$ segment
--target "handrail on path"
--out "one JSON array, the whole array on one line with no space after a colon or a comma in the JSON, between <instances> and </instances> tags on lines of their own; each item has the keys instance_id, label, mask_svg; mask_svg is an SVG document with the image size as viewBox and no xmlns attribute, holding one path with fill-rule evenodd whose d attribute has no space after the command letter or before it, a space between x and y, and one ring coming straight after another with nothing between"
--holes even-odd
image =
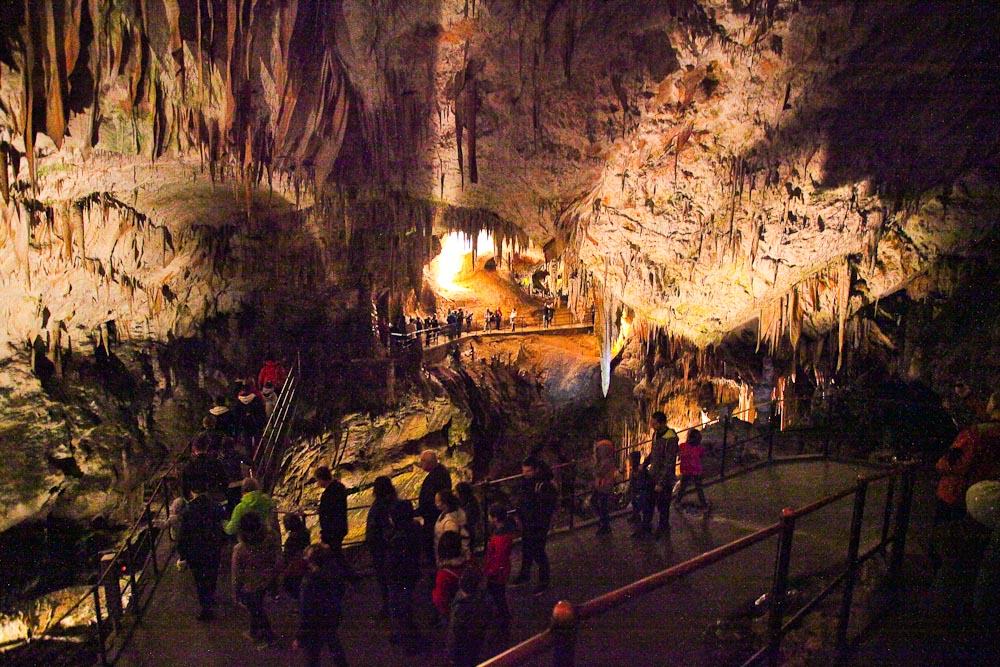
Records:
<instances>
[{"instance_id":1,"label":"handrail on path","mask_svg":"<svg viewBox=\"0 0 1000 667\"><path fill-rule=\"evenodd\" d=\"M876 555L889 552L888 578L893 579L899 576L905 547L917 462L907 462L878 473L858 476L856 485L824 497L799 509L786 508L781 514L779 521L756 532L578 605L562 600L553 607L551 627L483 663L478 667L514 667L553 648L552 664L556 667L573 667L576 663L576 642L581 622L595 618L736 554L772 537L778 536L776 563L771 587L767 642L743 662L741 667L749 667L766 661L773 667L778 664L782 639L810 612L838 586L843 586L836 636L837 649L843 654L860 635L848 638L852 602L859 566ZM845 565L829 584L788 619L788 579L796 521L852 495L854 500ZM860 541L867 491L871 483L885 479L890 482L881 519L882 529L879 541L865 553L860 553ZM895 501L897 482L900 486L898 505Z\"/></svg>"}]
</instances>

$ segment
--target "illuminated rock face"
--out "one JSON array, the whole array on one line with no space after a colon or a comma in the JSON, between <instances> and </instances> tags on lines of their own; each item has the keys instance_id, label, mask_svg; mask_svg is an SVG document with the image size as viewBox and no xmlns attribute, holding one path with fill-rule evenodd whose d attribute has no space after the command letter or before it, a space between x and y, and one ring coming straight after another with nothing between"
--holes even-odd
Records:
<instances>
[{"instance_id":1,"label":"illuminated rock face","mask_svg":"<svg viewBox=\"0 0 1000 667\"><path fill-rule=\"evenodd\" d=\"M135 340L197 337L207 319L256 307L273 313L291 292L308 305L361 357L371 332L350 316L375 301L383 318L422 286L421 266L435 254L437 237L447 229L491 230L496 240L526 234L561 259L572 304L582 311L600 293L598 316L614 319L620 305L631 309L634 335L662 329L704 347L759 317L758 337L793 350L822 331L840 328L857 309L903 287L925 293L935 286L916 278L943 257L962 257L996 226L999 9L993 2L804 2L796 0L536 1L303 0L271 3L212 0L112 0L108 2L3 3L0 32L0 335L5 359L37 342L58 373L65 353L90 354L107 338L107 321ZM607 349L618 334L618 320L601 327Z\"/></svg>"},{"instance_id":2,"label":"illuminated rock face","mask_svg":"<svg viewBox=\"0 0 1000 667\"><path fill-rule=\"evenodd\" d=\"M99 3L6 7L0 62L0 125L3 129L3 243L5 338L22 342L41 330L38 303L55 313L48 321L92 329L110 314L151 323L149 335L185 334L208 312L238 308L237 289L192 268L224 238L239 243L251 219L260 225L287 209L311 210L330 193L365 198L394 191L441 204L428 222L438 230L449 225L448 206L480 225L506 220L566 259L570 271L604 284L606 297L635 309L639 318L704 346L763 313L763 335L774 339L827 329L863 303L898 289L944 254L962 254L995 223L996 188L997 8L986 2L811 3L786 0L633 2L307 1L251 4L185 0ZM412 229L414 221L357 216L358 229ZM219 192L209 182L221 179L242 185ZM245 194L258 186L271 194L263 201Z\"/></svg>"}]
</instances>

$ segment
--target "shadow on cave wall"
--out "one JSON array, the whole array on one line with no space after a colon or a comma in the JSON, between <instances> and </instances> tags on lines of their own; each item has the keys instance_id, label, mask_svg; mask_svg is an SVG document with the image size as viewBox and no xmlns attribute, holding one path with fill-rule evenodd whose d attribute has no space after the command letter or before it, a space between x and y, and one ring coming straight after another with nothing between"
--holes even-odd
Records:
<instances>
[{"instance_id":1,"label":"shadow on cave wall","mask_svg":"<svg viewBox=\"0 0 1000 667\"><path fill-rule=\"evenodd\" d=\"M749 152L775 155L794 154L797 138L818 131L824 133L827 153L822 186L835 187L870 179L887 193L902 198L954 182L958 176L976 168L997 169L1000 128L994 116L1000 105L1000 2L983 2L919 1L856 4L848 30L868 29L864 41L836 63L837 73L798 94L793 117L782 120L774 144L761 144ZM823 58L828 35L822 29L816 34L798 34L797 40ZM803 30L807 22L792 20L791 30ZM823 100L823 106L812 105L811 100ZM826 107L831 92L837 99Z\"/></svg>"}]
</instances>

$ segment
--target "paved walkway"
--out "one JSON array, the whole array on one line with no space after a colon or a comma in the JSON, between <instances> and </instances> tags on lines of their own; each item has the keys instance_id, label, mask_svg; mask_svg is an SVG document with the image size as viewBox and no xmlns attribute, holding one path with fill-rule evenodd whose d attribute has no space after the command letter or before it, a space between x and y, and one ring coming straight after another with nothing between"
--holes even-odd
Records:
<instances>
[{"instance_id":1,"label":"paved walkway","mask_svg":"<svg viewBox=\"0 0 1000 667\"><path fill-rule=\"evenodd\" d=\"M672 511L670 540L635 540L629 536L631 526L622 518L615 520L612 535L597 536L591 527L551 536L549 550L553 568L552 589L536 599L523 588L509 590L510 603L516 617L509 636L492 636L484 659L546 628L553 604L560 599L581 602L774 523L782 507L800 507L827 494L852 485L858 473L869 469L839 463L815 461L783 464L744 475L710 487L707 492L712 506L709 512ZM583 625L578 646L578 665L717 665L739 663L736 656L745 655L748 638L763 621L753 602L769 589L776 543L770 539L752 549ZM195 621L196 603L190 575L171 568L161 583L146 618L119 662L124 667L218 667L249 664L265 667L303 664L290 648L297 618L289 600L270 601L269 612L280 641L272 648L256 651L240 633L245 629L245 611L233 605L222 605L216 621L206 624ZM350 587L341 634L351 665L448 665L444 631L429 627L433 612L428 602L421 606L418 618L431 644L428 652L411 657L389 643L385 622L377 616L377 592L370 576ZM801 521L796 532L792 566L793 586L815 589L830 566L844 559L851 506L849 498ZM884 488L875 484L869 493L863 545L873 543L880 531ZM915 511L916 532L926 512ZM219 596L225 600L229 589L224 581ZM920 538L913 538L910 547L919 549ZM426 582L419 597L429 598ZM533 664L551 664L548 656ZM515 550L515 569L520 556Z\"/></svg>"}]
</instances>

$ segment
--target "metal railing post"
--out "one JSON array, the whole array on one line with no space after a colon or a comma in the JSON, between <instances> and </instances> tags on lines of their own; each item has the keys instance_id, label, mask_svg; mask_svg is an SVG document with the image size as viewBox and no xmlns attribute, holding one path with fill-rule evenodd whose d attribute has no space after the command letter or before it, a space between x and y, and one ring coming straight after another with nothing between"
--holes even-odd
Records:
<instances>
[{"instance_id":1,"label":"metal railing post","mask_svg":"<svg viewBox=\"0 0 1000 667\"><path fill-rule=\"evenodd\" d=\"M859 564L858 555L868 484L867 480L859 478L857 484L854 500L847 557L847 564L836 639L838 651L842 654L847 650L847 637L853 599L853 592Z\"/></svg>"},{"instance_id":2,"label":"metal railing post","mask_svg":"<svg viewBox=\"0 0 1000 667\"><path fill-rule=\"evenodd\" d=\"M887 490L883 518L883 522L881 534L880 544L884 545L887 541L890 533L891 521L895 499L895 492L898 480L898 476L894 476L889 479L889 485Z\"/></svg>"},{"instance_id":3,"label":"metal railing post","mask_svg":"<svg viewBox=\"0 0 1000 667\"><path fill-rule=\"evenodd\" d=\"M825 434L823 454L825 459L830 457L831 437L832 424L833 422L831 411L831 402L828 395L825 394L823 398L824 403L825 425Z\"/></svg>"},{"instance_id":4,"label":"metal railing post","mask_svg":"<svg viewBox=\"0 0 1000 667\"><path fill-rule=\"evenodd\" d=\"M730 418L728 414L724 417L723 428L723 436L721 456L719 477L724 479L725 473L728 444L728 434Z\"/></svg>"},{"instance_id":5,"label":"metal railing post","mask_svg":"<svg viewBox=\"0 0 1000 667\"><path fill-rule=\"evenodd\" d=\"M771 666L775 667L780 663L779 656L782 637L782 628L787 595L788 579L795 525L795 513L790 507L782 510L780 521L781 530L777 552L771 597L770 613L768 629L768 661Z\"/></svg>"},{"instance_id":6,"label":"metal railing post","mask_svg":"<svg viewBox=\"0 0 1000 667\"><path fill-rule=\"evenodd\" d=\"M137 616L139 614L138 603L138 590L136 576L136 553L137 543L130 538L126 542L125 552L128 563L128 571L130 591L130 602L129 606Z\"/></svg>"},{"instance_id":7,"label":"metal railing post","mask_svg":"<svg viewBox=\"0 0 1000 667\"><path fill-rule=\"evenodd\" d=\"M117 555L113 552L109 552L102 555L99 566L109 575L104 580L103 585L108 615L113 624L117 627L124 613L122 602L122 597L119 576L118 566L115 562ZM95 586L95 596L98 590Z\"/></svg>"},{"instance_id":8,"label":"metal railing post","mask_svg":"<svg viewBox=\"0 0 1000 667\"><path fill-rule=\"evenodd\" d=\"M575 606L567 601L560 601L553 607L551 629L554 643L553 654L553 667L575 667L575 649L578 627Z\"/></svg>"},{"instance_id":9,"label":"metal railing post","mask_svg":"<svg viewBox=\"0 0 1000 667\"><path fill-rule=\"evenodd\" d=\"M151 505L147 504L144 512L146 523L147 539L150 551L150 558L153 570L154 576L159 576L159 568L156 550L158 540L154 538L154 526L152 518Z\"/></svg>"},{"instance_id":10,"label":"metal railing post","mask_svg":"<svg viewBox=\"0 0 1000 667\"><path fill-rule=\"evenodd\" d=\"M767 426L768 430L768 453L767 455L769 464L773 462L773 452L774 446L775 432L773 420L773 415L771 421Z\"/></svg>"},{"instance_id":11,"label":"metal railing post","mask_svg":"<svg viewBox=\"0 0 1000 667\"><path fill-rule=\"evenodd\" d=\"M893 537L892 536L893 546L891 554L889 570L889 577L892 582L898 581L905 553L906 535L908 529L909 517L912 501L915 470L912 466L903 472L901 484L901 496L896 518Z\"/></svg>"},{"instance_id":12,"label":"metal railing post","mask_svg":"<svg viewBox=\"0 0 1000 667\"><path fill-rule=\"evenodd\" d=\"M105 629L101 620L101 615L100 598L98 588L94 586L93 591L94 607L97 629L98 648L100 655L101 663L104 667L108 667L111 663L109 662L107 653Z\"/></svg>"}]
</instances>

